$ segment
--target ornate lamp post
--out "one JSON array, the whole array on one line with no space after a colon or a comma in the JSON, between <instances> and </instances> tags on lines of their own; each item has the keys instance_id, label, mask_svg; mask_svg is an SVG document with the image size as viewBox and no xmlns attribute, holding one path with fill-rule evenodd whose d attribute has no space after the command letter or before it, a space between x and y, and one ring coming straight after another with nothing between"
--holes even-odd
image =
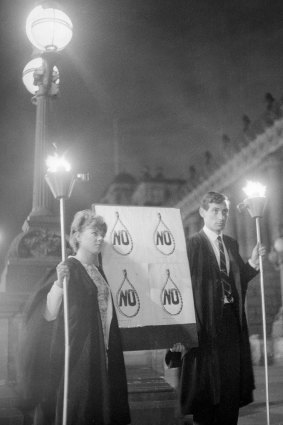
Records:
<instances>
[{"instance_id":1,"label":"ornate lamp post","mask_svg":"<svg viewBox=\"0 0 283 425\"><path fill-rule=\"evenodd\" d=\"M56 7L54 2L43 1L42 4L34 8L29 15L26 22L26 31L28 39L39 52L39 56L28 63L24 69L23 74L23 81L28 90L33 94L33 102L36 106L35 150L34 159L33 200L32 210L28 218L28 222L33 220L38 221L46 216L51 215L50 210L49 199L46 186L44 180L45 169L44 164L44 159L46 156L46 114L49 99L57 94L59 90L59 72L57 68L54 64L57 53L65 48L72 38L72 25L71 21L67 15Z\"/></svg>"},{"instance_id":2,"label":"ornate lamp post","mask_svg":"<svg viewBox=\"0 0 283 425\"><path fill-rule=\"evenodd\" d=\"M44 180L44 176L55 198L60 200L61 247L62 259L65 260L66 256L65 233L65 199L71 195L75 180L69 165L64 159L57 156L48 158L48 171L45 177L46 140L46 116L49 99L59 94L59 71L55 65L56 55L67 46L72 37L72 23L68 16L57 7L56 3L42 0L42 3L33 9L26 20L26 34L33 46L39 51L39 55L27 64L23 72L23 82L33 96L32 100L36 107L35 149L34 160L33 201L32 210L27 220L29 228L29 222L44 223L47 216L51 216L47 187ZM67 424L67 407L69 364L69 342L68 319L67 290L66 280L63 284L65 347L64 381L63 416L63 425Z\"/></svg>"},{"instance_id":3,"label":"ornate lamp post","mask_svg":"<svg viewBox=\"0 0 283 425\"><path fill-rule=\"evenodd\" d=\"M260 183L248 181L246 187L243 188L243 190L247 196L242 203L238 205L239 210L247 209L251 217L255 219L256 224L257 244L261 244L260 224L260 220L263 216L265 206L266 202L265 195L266 187L260 184ZM268 375L267 341L266 332L266 318L265 305L264 286L263 267L262 256L259 256L260 285L261 291L262 322L263 333L264 353L265 376L266 392L266 405L267 421L267 425L270 425L269 400Z\"/></svg>"}]
</instances>

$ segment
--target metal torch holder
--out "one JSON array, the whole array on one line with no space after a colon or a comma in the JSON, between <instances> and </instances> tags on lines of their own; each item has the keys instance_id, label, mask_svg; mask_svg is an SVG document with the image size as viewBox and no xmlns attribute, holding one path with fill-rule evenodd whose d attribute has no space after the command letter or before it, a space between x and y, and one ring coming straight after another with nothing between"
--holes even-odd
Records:
<instances>
[{"instance_id":1,"label":"metal torch holder","mask_svg":"<svg viewBox=\"0 0 283 425\"><path fill-rule=\"evenodd\" d=\"M259 259L260 282L261 294L262 323L263 335L264 355L265 377L266 404L267 425L270 425L269 396L268 363L267 345L266 324L265 298L264 292L264 288L263 265L262 257L260 254ZM257 243L261 244L260 223L259 219L263 217L263 215L266 203L266 197L254 197L252 198L247 198L243 201L243 205L245 206L249 213L251 217L255 219L256 225Z\"/></svg>"},{"instance_id":2,"label":"metal torch holder","mask_svg":"<svg viewBox=\"0 0 283 425\"><path fill-rule=\"evenodd\" d=\"M47 172L45 176L46 181L54 197L60 201L60 220L61 242L61 249L62 261L66 261L65 222L65 200L70 198L76 179L76 178L72 173L65 171L59 171L55 172ZM63 419L62 424L67 425L68 390L69 384L69 356L70 352L69 333L69 320L68 297L68 291L66 279L64 277L63 286L63 296L64 318L65 353L64 358L64 382L63 405Z\"/></svg>"}]
</instances>

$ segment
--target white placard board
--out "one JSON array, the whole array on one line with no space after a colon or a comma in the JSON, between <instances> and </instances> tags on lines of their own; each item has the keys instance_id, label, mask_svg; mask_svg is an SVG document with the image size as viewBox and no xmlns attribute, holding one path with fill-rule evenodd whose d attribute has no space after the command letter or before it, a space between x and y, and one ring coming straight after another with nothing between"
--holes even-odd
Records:
<instances>
[{"instance_id":1,"label":"white placard board","mask_svg":"<svg viewBox=\"0 0 283 425\"><path fill-rule=\"evenodd\" d=\"M152 348L163 348L167 347L183 338L193 346L197 345L194 307L190 273L186 249L186 244L181 217L179 209L169 208L100 205L94 205L96 213L103 216L107 224L108 228L102 253L104 271L111 287L119 324L122 332L127 349L143 349L145 344Z\"/></svg>"}]
</instances>

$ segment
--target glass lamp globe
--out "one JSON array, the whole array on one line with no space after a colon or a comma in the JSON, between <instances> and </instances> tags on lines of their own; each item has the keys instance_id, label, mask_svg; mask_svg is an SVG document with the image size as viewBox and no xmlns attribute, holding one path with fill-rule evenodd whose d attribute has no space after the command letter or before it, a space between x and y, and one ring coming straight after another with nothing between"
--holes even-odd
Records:
<instances>
[{"instance_id":1,"label":"glass lamp globe","mask_svg":"<svg viewBox=\"0 0 283 425\"><path fill-rule=\"evenodd\" d=\"M38 92L39 88L38 84L36 84L35 73L36 71L39 75L44 73L44 61L42 57L37 57L28 62L28 63L24 68L22 76L23 82L26 88L30 93L34 95ZM55 66L53 67L52 76L52 83L55 84L59 84L59 72L58 68Z\"/></svg>"},{"instance_id":2,"label":"glass lamp globe","mask_svg":"<svg viewBox=\"0 0 283 425\"><path fill-rule=\"evenodd\" d=\"M29 15L26 22L26 33L28 38L33 45L41 51L52 52L56 52L64 49L70 41L72 37L73 27L70 18L62 11L53 7L51 3L45 3L34 8Z\"/></svg>"}]
</instances>

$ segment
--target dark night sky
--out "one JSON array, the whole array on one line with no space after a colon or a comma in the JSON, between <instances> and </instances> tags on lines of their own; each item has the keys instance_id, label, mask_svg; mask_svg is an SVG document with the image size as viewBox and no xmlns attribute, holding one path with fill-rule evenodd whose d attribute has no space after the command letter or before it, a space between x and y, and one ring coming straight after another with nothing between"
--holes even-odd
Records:
<instances>
[{"instance_id":1,"label":"dark night sky","mask_svg":"<svg viewBox=\"0 0 283 425\"><path fill-rule=\"evenodd\" d=\"M221 151L221 136L224 132L235 138L240 131L242 114L246 113L254 120L264 109L264 93L270 92L279 99L283 94L283 2L272 0L185 0L66 0L60 2L72 20L74 27L74 36L69 46L58 57L61 85L61 97L52 103L49 115L49 142L56 142L60 149L67 149L69 159L77 169L91 172L93 179L90 183L75 190L71 205L83 209L98 200L115 176L113 122L119 120L119 168L139 177L144 166L148 165L153 172L160 165L168 177L187 177L190 164L198 163L204 150L209 149L217 156ZM1 0L0 12L0 71L0 141L1 145L0 230L4 238L0 254L2 258L13 237L18 233L31 208L35 117L35 109L22 82L22 70L31 57L32 48L25 34L25 19L36 2L29 0Z\"/></svg>"}]
</instances>

